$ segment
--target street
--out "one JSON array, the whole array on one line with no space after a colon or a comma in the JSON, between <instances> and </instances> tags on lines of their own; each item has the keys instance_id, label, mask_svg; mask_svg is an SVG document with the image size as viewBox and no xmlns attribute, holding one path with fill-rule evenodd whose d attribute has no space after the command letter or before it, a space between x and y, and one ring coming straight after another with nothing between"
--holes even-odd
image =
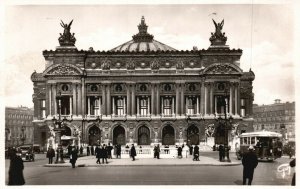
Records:
<instances>
[{"instance_id":1,"label":"street","mask_svg":"<svg viewBox=\"0 0 300 189\"><path fill-rule=\"evenodd\" d=\"M74 170L70 167L44 167L42 166L48 162L44 154L36 154L36 162L24 162L24 174L26 182L26 185L242 185L242 165L232 166L191 166L187 165L173 166L126 166L84 167L76 167ZM254 174L253 185L290 185L293 169L290 175L287 175L283 178L281 173L277 173L277 167L284 163L288 163L290 159L283 157L273 162L259 162ZM217 157L217 153L213 152L203 152L202 155L213 157ZM6 184L9 164L9 160L6 160L5 170L6 174ZM235 158L232 153L232 158Z\"/></svg>"}]
</instances>

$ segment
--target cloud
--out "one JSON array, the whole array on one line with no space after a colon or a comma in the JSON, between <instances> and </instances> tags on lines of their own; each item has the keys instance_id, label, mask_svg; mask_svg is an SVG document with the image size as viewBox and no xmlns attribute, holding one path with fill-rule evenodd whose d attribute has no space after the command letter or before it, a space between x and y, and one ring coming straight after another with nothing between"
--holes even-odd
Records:
<instances>
[{"instance_id":1,"label":"cloud","mask_svg":"<svg viewBox=\"0 0 300 189\"><path fill-rule=\"evenodd\" d=\"M295 99L294 66L292 60L293 57L292 52L285 52L281 51L277 45L270 42L263 41L255 46L253 46L251 57L251 48L244 48L243 54L241 58L241 66L244 71L249 71L250 65L256 76L253 85L253 89L255 96L254 103L261 104L272 104L277 97L283 101L294 101Z\"/></svg>"}]
</instances>

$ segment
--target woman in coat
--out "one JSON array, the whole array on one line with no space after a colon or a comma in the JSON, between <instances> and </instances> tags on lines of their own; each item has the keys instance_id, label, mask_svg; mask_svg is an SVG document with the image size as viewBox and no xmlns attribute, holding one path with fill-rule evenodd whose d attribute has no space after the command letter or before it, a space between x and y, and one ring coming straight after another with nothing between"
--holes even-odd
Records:
<instances>
[{"instance_id":1,"label":"woman in coat","mask_svg":"<svg viewBox=\"0 0 300 189\"><path fill-rule=\"evenodd\" d=\"M245 154L244 154L242 159L243 171L243 185L247 184L246 183L246 179L248 179L248 185L251 185L253 178L254 170L257 166L258 165L258 161L255 151L254 153L254 148L255 147L251 146L247 149L250 150Z\"/></svg>"},{"instance_id":2,"label":"woman in coat","mask_svg":"<svg viewBox=\"0 0 300 189\"><path fill-rule=\"evenodd\" d=\"M133 143L132 146L130 150L130 156L133 158L132 161L135 161L136 151Z\"/></svg>"},{"instance_id":3,"label":"woman in coat","mask_svg":"<svg viewBox=\"0 0 300 189\"><path fill-rule=\"evenodd\" d=\"M16 155L16 151L13 151L11 154L10 159L9 176L8 185L23 185L25 184L25 180L23 174L24 164L23 166L23 161L20 157Z\"/></svg>"},{"instance_id":4,"label":"woman in coat","mask_svg":"<svg viewBox=\"0 0 300 189\"><path fill-rule=\"evenodd\" d=\"M99 148L98 144L95 149L95 154L97 159L96 163L99 164L97 163L101 164L100 161L101 155L101 151L100 147L101 149L101 144Z\"/></svg>"},{"instance_id":5,"label":"woman in coat","mask_svg":"<svg viewBox=\"0 0 300 189\"><path fill-rule=\"evenodd\" d=\"M200 161L199 158L199 149L198 145L195 145L194 150L194 154L193 161Z\"/></svg>"},{"instance_id":6,"label":"woman in coat","mask_svg":"<svg viewBox=\"0 0 300 189\"><path fill-rule=\"evenodd\" d=\"M75 168L75 165L78 157L77 152L78 151L74 148L72 148L72 150L70 154L70 163L72 164L72 168Z\"/></svg>"},{"instance_id":7,"label":"woman in coat","mask_svg":"<svg viewBox=\"0 0 300 189\"><path fill-rule=\"evenodd\" d=\"M105 160L107 165L108 161L107 160L108 156L106 146L104 143L102 147L100 150L100 157L102 158L102 162L104 165L104 158Z\"/></svg>"},{"instance_id":8,"label":"woman in coat","mask_svg":"<svg viewBox=\"0 0 300 189\"><path fill-rule=\"evenodd\" d=\"M49 160L49 164L52 164L53 162L53 157L55 157L55 151L54 150L50 145L49 148L46 154L46 156Z\"/></svg>"},{"instance_id":9,"label":"woman in coat","mask_svg":"<svg viewBox=\"0 0 300 189\"><path fill-rule=\"evenodd\" d=\"M179 146L177 150L178 152L178 159L179 157L182 158L182 147Z\"/></svg>"}]
</instances>

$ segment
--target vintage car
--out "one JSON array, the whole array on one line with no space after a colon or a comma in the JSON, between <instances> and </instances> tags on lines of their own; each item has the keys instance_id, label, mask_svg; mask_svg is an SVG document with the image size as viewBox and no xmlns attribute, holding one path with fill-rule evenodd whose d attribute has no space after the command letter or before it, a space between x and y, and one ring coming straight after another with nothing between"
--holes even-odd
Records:
<instances>
[{"instance_id":1,"label":"vintage car","mask_svg":"<svg viewBox=\"0 0 300 189\"><path fill-rule=\"evenodd\" d=\"M19 146L17 151L17 155L21 157L23 161L34 161L35 156L33 152L33 146L31 145L22 145L24 146Z\"/></svg>"}]
</instances>

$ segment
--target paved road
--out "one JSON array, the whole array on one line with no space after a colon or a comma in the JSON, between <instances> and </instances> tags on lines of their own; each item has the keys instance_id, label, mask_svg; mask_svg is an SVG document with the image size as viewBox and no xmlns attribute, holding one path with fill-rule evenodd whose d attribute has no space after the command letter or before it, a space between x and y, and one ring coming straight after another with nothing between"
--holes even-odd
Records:
<instances>
[{"instance_id":1,"label":"paved road","mask_svg":"<svg viewBox=\"0 0 300 189\"><path fill-rule=\"evenodd\" d=\"M242 185L242 166L174 166L140 166L100 167L78 167L74 169L67 167L42 167L47 161L44 155L36 155L36 162L26 162L24 173L26 181L26 184L31 185L130 185L211 185ZM260 162L255 172L253 183L253 185L290 185L291 176L286 176L283 178L276 170L279 165L283 163L288 163L290 160L286 158L282 158L272 163ZM9 162L6 159L6 174L8 170Z\"/></svg>"}]
</instances>

